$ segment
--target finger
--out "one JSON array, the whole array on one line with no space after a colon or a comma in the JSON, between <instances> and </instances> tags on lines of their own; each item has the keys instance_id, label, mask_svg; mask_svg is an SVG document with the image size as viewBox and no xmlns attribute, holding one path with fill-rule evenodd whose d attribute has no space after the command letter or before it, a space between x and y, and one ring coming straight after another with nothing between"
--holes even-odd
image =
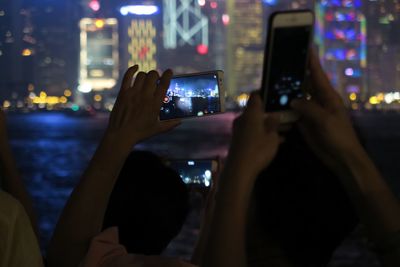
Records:
<instances>
[{"instance_id":1,"label":"finger","mask_svg":"<svg viewBox=\"0 0 400 267\"><path fill-rule=\"evenodd\" d=\"M169 131L173 129L181 124L181 120L177 119L173 120L164 121L160 122L157 133L161 133Z\"/></svg>"},{"instance_id":2,"label":"finger","mask_svg":"<svg viewBox=\"0 0 400 267\"><path fill-rule=\"evenodd\" d=\"M321 103L329 103L332 101L336 101L337 93L330 83L329 79L323 69L320 63L318 56L312 50L312 55L310 59L311 83L311 87L312 95Z\"/></svg>"},{"instance_id":3,"label":"finger","mask_svg":"<svg viewBox=\"0 0 400 267\"><path fill-rule=\"evenodd\" d=\"M291 123L287 123L283 124L280 124L278 127L278 132L281 133L285 134L289 132L293 127L293 124Z\"/></svg>"},{"instance_id":4,"label":"finger","mask_svg":"<svg viewBox=\"0 0 400 267\"><path fill-rule=\"evenodd\" d=\"M121 91L125 91L129 89L132 85L132 82L134 74L136 73L138 69L138 65L135 65L131 67L125 72L123 79L121 87Z\"/></svg>"},{"instance_id":5,"label":"finger","mask_svg":"<svg viewBox=\"0 0 400 267\"><path fill-rule=\"evenodd\" d=\"M159 75L157 71L153 70L149 72L148 73L144 82L143 88L144 92L143 93L149 97L154 97L154 94L156 90L158 79L159 81Z\"/></svg>"},{"instance_id":6,"label":"finger","mask_svg":"<svg viewBox=\"0 0 400 267\"><path fill-rule=\"evenodd\" d=\"M155 92L156 99L160 101L160 106L161 104L163 99L166 95L168 89L170 85L171 77L172 79L173 74L172 70L168 69L169 70L164 71L159 81L157 88Z\"/></svg>"},{"instance_id":7,"label":"finger","mask_svg":"<svg viewBox=\"0 0 400 267\"><path fill-rule=\"evenodd\" d=\"M132 95L133 95L133 92L141 90L145 81L147 75L146 74L146 73L141 71L141 72L138 73L136 77L133 85L131 89L131 90L127 91Z\"/></svg>"},{"instance_id":8,"label":"finger","mask_svg":"<svg viewBox=\"0 0 400 267\"><path fill-rule=\"evenodd\" d=\"M326 114L325 110L323 108L313 101L308 101L304 99L301 99L297 100L293 100L290 105L291 105L292 109L296 111L300 114L302 120L303 120L308 123L315 124L319 124L326 118L325 114Z\"/></svg>"},{"instance_id":9,"label":"finger","mask_svg":"<svg viewBox=\"0 0 400 267\"><path fill-rule=\"evenodd\" d=\"M262 100L260 95L258 91L253 91L255 92L252 92L247 103L247 105L245 111L246 112L250 111L248 112L258 111L262 110Z\"/></svg>"},{"instance_id":10,"label":"finger","mask_svg":"<svg viewBox=\"0 0 400 267\"><path fill-rule=\"evenodd\" d=\"M279 135L279 144L283 144L286 140L286 138L282 136Z\"/></svg>"}]
</instances>

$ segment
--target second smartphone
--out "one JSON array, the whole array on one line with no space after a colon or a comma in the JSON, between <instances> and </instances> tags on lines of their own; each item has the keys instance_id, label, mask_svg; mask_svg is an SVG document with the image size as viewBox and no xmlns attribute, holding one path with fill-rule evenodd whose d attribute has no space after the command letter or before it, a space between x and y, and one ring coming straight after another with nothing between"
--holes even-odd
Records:
<instances>
[{"instance_id":1,"label":"second smartphone","mask_svg":"<svg viewBox=\"0 0 400 267\"><path fill-rule=\"evenodd\" d=\"M277 12L271 15L269 22L269 27L267 44L265 54L263 75L262 90L266 112L278 112L290 114L290 102L294 99L304 97L304 83L313 31L314 16L312 12L308 10L303 11L293 11Z\"/></svg>"},{"instance_id":2,"label":"second smartphone","mask_svg":"<svg viewBox=\"0 0 400 267\"><path fill-rule=\"evenodd\" d=\"M160 120L165 120L179 118L204 116L223 112L225 111L223 79L223 71L219 70L206 72L189 74L175 76L171 79L170 86L164 99L160 112Z\"/></svg>"},{"instance_id":3,"label":"second smartphone","mask_svg":"<svg viewBox=\"0 0 400 267\"><path fill-rule=\"evenodd\" d=\"M175 160L168 160L167 165L178 172L185 184L192 186L203 187L210 187L212 183L212 174L217 171L218 165L218 161L214 159L202 159L198 160L189 159L185 160L181 159Z\"/></svg>"}]
</instances>

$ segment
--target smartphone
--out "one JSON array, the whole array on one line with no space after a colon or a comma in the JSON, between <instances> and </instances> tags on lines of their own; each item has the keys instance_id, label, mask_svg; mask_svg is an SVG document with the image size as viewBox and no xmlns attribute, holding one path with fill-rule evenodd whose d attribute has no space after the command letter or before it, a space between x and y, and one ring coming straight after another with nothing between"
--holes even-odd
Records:
<instances>
[{"instance_id":1,"label":"smartphone","mask_svg":"<svg viewBox=\"0 0 400 267\"><path fill-rule=\"evenodd\" d=\"M211 159L203 159L199 160L185 159L187 160L180 159L175 160L168 160L167 165L178 172L183 181L187 184L193 186L206 187L210 187L212 182L212 173L215 173L217 170L218 164L217 160Z\"/></svg>"},{"instance_id":2,"label":"smartphone","mask_svg":"<svg viewBox=\"0 0 400 267\"><path fill-rule=\"evenodd\" d=\"M221 113L225 111L223 77L223 71L219 70L206 72L187 74L175 76L171 79L170 87L168 89L160 111L160 120L165 120L178 118L197 117Z\"/></svg>"},{"instance_id":3,"label":"smartphone","mask_svg":"<svg viewBox=\"0 0 400 267\"><path fill-rule=\"evenodd\" d=\"M305 97L304 86L310 48L312 37L314 18L313 12L309 10L304 10L300 11L291 11L277 12L272 14L269 21L269 29L264 61L264 66L262 84L262 91L266 112L279 112L282 123L292 122L298 119L298 115L290 110L290 103L293 99Z\"/></svg>"}]
</instances>

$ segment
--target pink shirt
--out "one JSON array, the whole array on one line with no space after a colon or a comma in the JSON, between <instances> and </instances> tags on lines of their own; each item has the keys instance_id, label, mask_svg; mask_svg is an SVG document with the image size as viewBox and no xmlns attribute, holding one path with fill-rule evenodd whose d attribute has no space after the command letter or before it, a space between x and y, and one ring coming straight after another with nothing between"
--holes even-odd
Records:
<instances>
[{"instance_id":1,"label":"pink shirt","mask_svg":"<svg viewBox=\"0 0 400 267\"><path fill-rule=\"evenodd\" d=\"M118 231L118 227L114 227L107 229L94 238L91 243L89 250L84 260L81 265L81 267L156 267L160 266L167 267L197 267L189 263L176 259L159 256L149 256L132 254L128 254L124 246L119 244Z\"/></svg>"}]
</instances>

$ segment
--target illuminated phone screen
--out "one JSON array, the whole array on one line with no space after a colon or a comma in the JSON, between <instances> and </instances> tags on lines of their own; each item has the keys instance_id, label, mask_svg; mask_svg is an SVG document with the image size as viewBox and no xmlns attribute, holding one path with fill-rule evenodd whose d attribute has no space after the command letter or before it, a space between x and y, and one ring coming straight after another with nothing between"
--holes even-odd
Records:
<instances>
[{"instance_id":1,"label":"illuminated phone screen","mask_svg":"<svg viewBox=\"0 0 400 267\"><path fill-rule=\"evenodd\" d=\"M183 181L187 184L198 186L203 186L208 187L211 185L212 177L212 160L180 160L174 161L169 162L169 167L170 167L178 172Z\"/></svg>"},{"instance_id":2,"label":"illuminated phone screen","mask_svg":"<svg viewBox=\"0 0 400 267\"><path fill-rule=\"evenodd\" d=\"M189 117L202 116L221 112L218 75L214 73L208 73L210 74L205 74L189 76L177 77L172 78L169 88L163 102L160 112L160 120Z\"/></svg>"},{"instance_id":3,"label":"illuminated phone screen","mask_svg":"<svg viewBox=\"0 0 400 267\"><path fill-rule=\"evenodd\" d=\"M309 43L311 31L311 26L297 26L293 27L281 27L273 29L272 44L271 58L268 82L264 89L267 95L266 111L288 110L291 99L300 98L304 95L303 86L306 70L307 56L309 47Z\"/></svg>"}]
</instances>

